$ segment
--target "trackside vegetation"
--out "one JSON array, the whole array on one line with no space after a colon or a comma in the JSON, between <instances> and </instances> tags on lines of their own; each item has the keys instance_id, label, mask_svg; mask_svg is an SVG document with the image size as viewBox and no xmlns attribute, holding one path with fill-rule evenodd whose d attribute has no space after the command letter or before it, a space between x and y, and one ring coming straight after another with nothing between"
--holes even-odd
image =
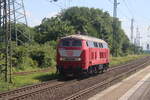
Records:
<instances>
[{"instance_id":1,"label":"trackside vegetation","mask_svg":"<svg viewBox=\"0 0 150 100\"><path fill-rule=\"evenodd\" d=\"M26 26L22 24L17 24L17 28L23 31L27 30L30 31L31 36L32 40L30 43L25 41L27 40L19 34L22 31L17 31L18 37L19 40L23 42L23 45L22 43L18 41L17 47L16 44L15 40L16 36L15 33L12 33L13 47L12 63L13 67L13 72L24 71L28 71L32 70L45 68L52 67L55 69L56 61L55 63L56 52L56 48L57 42L61 37L73 34L80 33L84 35L87 35L99 38L105 40L109 45L109 47L112 54L113 52L112 48L113 42L113 17L110 16L109 13L99 9L83 7L70 7L72 8L62 10L59 14L54 17L48 18L43 18L41 24L34 27L29 27L25 28ZM120 19L116 19L116 42L114 42L117 48L117 54L118 58L113 58L112 56L112 60L111 65L121 64L122 62L141 56L127 56L130 55L138 55L143 53L141 48L130 43L128 38L125 34L125 33L121 27L121 21L118 20ZM5 87L5 83L1 81L3 77L2 72L5 68L0 66L0 90L6 90L13 87L15 88L18 87L39 82L42 82L34 77L41 76L46 74L48 73L40 73L33 75L19 77L19 76L14 77L14 84L10 85L10 87ZM0 65L3 65L5 60L3 59L4 57L4 52L0 52ZM0 41L0 48L4 47L4 42ZM15 32L13 31L13 27L12 26L12 32ZM54 71L49 71L52 72Z\"/></svg>"}]
</instances>

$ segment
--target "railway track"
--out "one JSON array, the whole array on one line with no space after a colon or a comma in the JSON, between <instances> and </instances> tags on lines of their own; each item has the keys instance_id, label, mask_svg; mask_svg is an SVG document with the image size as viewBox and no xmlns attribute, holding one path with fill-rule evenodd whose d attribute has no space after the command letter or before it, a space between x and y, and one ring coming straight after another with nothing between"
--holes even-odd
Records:
<instances>
[{"instance_id":1,"label":"railway track","mask_svg":"<svg viewBox=\"0 0 150 100\"><path fill-rule=\"evenodd\" d=\"M66 84L66 85L72 83L76 81L77 80L72 80L65 82L67 81L63 81L54 80L46 82L45 82L34 85L27 86L22 88L17 89L6 92L0 93L0 100L18 100L19 97L19 100L21 100L27 97L28 96L32 96L29 94L35 95L33 94L38 94L46 90L54 90Z\"/></svg>"},{"instance_id":2,"label":"railway track","mask_svg":"<svg viewBox=\"0 0 150 100\"><path fill-rule=\"evenodd\" d=\"M90 98L89 94L93 94L93 90L94 91L98 89L103 89L107 88L115 83L114 81L120 81L126 77L127 77L132 74L136 72L138 67L139 68L140 68L148 64L149 63L150 63L150 62L145 62L145 63L142 64L135 68L134 68L131 70L127 72L121 74L112 78L108 79L103 82L101 82L85 89L78 92L70 96L63 99L64 100L84 100L88 99L89 96Z\"/></svg>"},{"instance_id":3,"label":"railway track","mask_svg":"<svg viewBox=\"0 0 150 100\"><path fill-rule=\"evenodd\" d=\"M50 85L53 86L54 83L56 87L57 85L62 84L62 82L55 84L56 82L56 80L52 80L54 81L45 82L38 84L28 86L21 88L20 88L6 92L0 93L0 100L3 98L7 98L11 96L14 96L19 94L23 94L29 91L31 91L38 88L42 89L40 88L45 88Z\"/></svg>"},{"instance_id":4,"label":"railway track","mask_svg":"<svg viewBox=\"0 0 150 100\"><path fill-rule=\"evenodd\" d=\"M81 97L89 92L86 91L90 90L90 91L95 88L99 86L100 87L101 87L106 84L110 83L110 81L114 81L118 76L116 74L117 71L118 75L120 74L120 78L122 74L125 74L122 72L128 72L129 68L136 70L137 70L137 66L136 68L135 66L147 63L150 60L148 60L150 57L146 57L142 59L139 59L130 63L118 67L112 68L111 68L105 73L101 75L99 75L82 80L72 80L67 82L61 81L57 81L55 80L38 84L25 87L11 91L5 92L4 93L0 93L0 100L36 100L41 99L54 100L58 99L57 100L64 98L66 98L63 100L72 100ZM93 87L87 85L87 83L90 83ZM85 85L83 88L82 84L86 84ZM111 75L106 75L109 73ZM72 90L74 91L70 91L70 90L74 89ZM105 79L106 78L107 78L107 80ZM99 85L96 84L98 83ZM69 90L69 93L66 92L68 92ZM76 88L77 86L77 90ZM80 93L80 97L79 95ZM110 77L111 76L113 77ZM101 83L102 82L104 83ZM82 94L84 95L81 95ZM104 77L105 76L105 78Z\"/></svg>"}]
</instances>

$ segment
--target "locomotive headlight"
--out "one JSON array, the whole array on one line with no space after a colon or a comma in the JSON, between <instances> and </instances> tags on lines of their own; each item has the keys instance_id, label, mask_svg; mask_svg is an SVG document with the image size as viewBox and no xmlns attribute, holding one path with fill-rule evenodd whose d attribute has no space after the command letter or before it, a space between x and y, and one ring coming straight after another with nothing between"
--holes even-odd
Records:
<instances>
[{"instance_id":1,"label":"locomotive headlight","mask_svg":"<svg viewBox=\"0 0 150 100\"><path fill-rule=\"evenodd\" d=\"M65 58L61 57L60 60L61 61L81 61L81 58L74 58L76 57L68 58L67 57Z\"/></svg>"},{"instance_id":2,"label":"locomotive headlight","mask_svg":"<svg viewBox=\"0 0 150 100\"><path fill-rule=\"evenodd\" d=\"M63 61L64 59L65 58L60 58L60 61Z\"/></svg>"},{"instance_id":3,"label":"locomotive headlight","mask_svg":"<svg viewBox=\"0 0 150 100\"><path fill-rule=\"evenodd\" d=\"M81 58L76 58L76 61L81 61Z\"/></svg>"}]
</instances>

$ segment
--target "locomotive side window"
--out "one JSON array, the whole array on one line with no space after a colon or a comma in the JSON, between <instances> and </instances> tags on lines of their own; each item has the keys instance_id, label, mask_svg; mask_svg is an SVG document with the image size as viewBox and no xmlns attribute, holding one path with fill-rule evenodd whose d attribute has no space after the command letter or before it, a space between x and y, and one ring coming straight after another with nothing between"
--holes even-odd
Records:
<instances>
[{"instance_id":1,"label":"locomotive side window","mask_svg":"<svg viewBox=\"0 0 150 100\"><path fill-rule=\"evenodd\" d=\"M101 44L99 42L98 44L99 48L101 48Z\"/></svg>"},{"instance_id":2,"label":"locomotive side window","mask_svg":"<svg viewBox=\"0 0 150 100\"><path fill-rule=\"evenodd\" d=\"M102 43L98 43L99 47L99 48L103 48L103 47Z\"/></svg>"},{"instance_id":3,"label":"locomotive side window","mask_svg":"<svg viewBox=\"0 0 150 100\"><path fill-rule=\"evenodd\" d=\"M104 47L102 48L108 48L108 45L104 43L103 45Z\"/></svg>"},{"instance_id":4,"label":"locomotive side window","mask_svg":"<svg viewBox=\"0 0 150 100\"><path fill-rule=\"evenodd\" d=\"M101 48L104 48L103 44L101 42L100 45L101 43Z\"/></svg>"},{"instance_id":5,"label":"locomotive side window","mask_svg":"<svg viewBox=\"0 0 150 100\"><path fill-rule=\"evenodd\" d=\"M86 41L86 45L89 47L94 48L108 48L108 45L105 43L101 43L89 41Z\"/></svg>"},{"instance_id":6,"label":"locomotive side window","mask_svg":"<svg viewBox=\"0 0 150 100\"><path fill-rule=\"evenodd\" d=\"M92 48L94 47L94 43L92 41L88 41L88 46Z\"/></svg>"},{"instance_id":7,"label":"locomotive side window","mask_svg":"<svg viewBox=\"0 0 150 100\"><path fill-rule=\"evenodd\" d=\"M108 48L108 45L106 43L106 48Z\"/></svg>"},{"instance_id":8,"label":"locomotive side window","mask_svg":"<svg viewBox=\"0 0 150 100\"><path fill-rule=\"evenodd\" d=\"M89 46L87 40L86 42L87 48Z\"/></svg>"},{"instance_id":9,"label":"locomotive side window","mask_svg":"<svg viewBox=\"0 0 150 100\"><path fill-rule=\"evenodd\" d=\"M94 42L94 47L98 48L96 47L98 47L98 43L96 42Z\"/></svg>"},{"instance_id":10,"label":"locomotive side window","mask_svg":"<svg viewBox=\"0 0 150 100\"><path fill-rule=\"evenodd\" d=\"M106 48L105 44L103 42L103 48Z\"/></svg>"}]
</instances>

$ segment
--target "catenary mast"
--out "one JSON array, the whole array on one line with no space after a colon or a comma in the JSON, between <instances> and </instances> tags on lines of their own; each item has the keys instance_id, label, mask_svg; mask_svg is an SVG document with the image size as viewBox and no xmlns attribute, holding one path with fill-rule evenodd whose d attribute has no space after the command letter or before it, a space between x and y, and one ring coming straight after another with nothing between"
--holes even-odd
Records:
<instances>
[{"instance_id":1,"label":"catenary mast","mask_svg":"<svg viewBox=\"0 0 150 100\"><path fill-rule=\"evenodd\" d=\"M0 56L0 60L5 59L5 63L1 64L0 66L0 70L3 74L4 72L4 78L6 82L12 82L12 75L11 77L12 69L12 51L13 53L12 46L12 33L16 34L15 35L15 39L17 46L19 41L20 45L22 45L23 42L22 41L18 39L18 32L20 33L19 36L24 36L22 37L26 38L26 42L29 41L31 41L29 31L21 31L16 27L18 23L19 24L23 24L27 29L27 20L26 16L25 11L23 0L0 0L0 44L1 48L0 50L0 54L5 54L4 56ZM12 32L12 28L14 29Z\"/></svg>"}]
</instances>

